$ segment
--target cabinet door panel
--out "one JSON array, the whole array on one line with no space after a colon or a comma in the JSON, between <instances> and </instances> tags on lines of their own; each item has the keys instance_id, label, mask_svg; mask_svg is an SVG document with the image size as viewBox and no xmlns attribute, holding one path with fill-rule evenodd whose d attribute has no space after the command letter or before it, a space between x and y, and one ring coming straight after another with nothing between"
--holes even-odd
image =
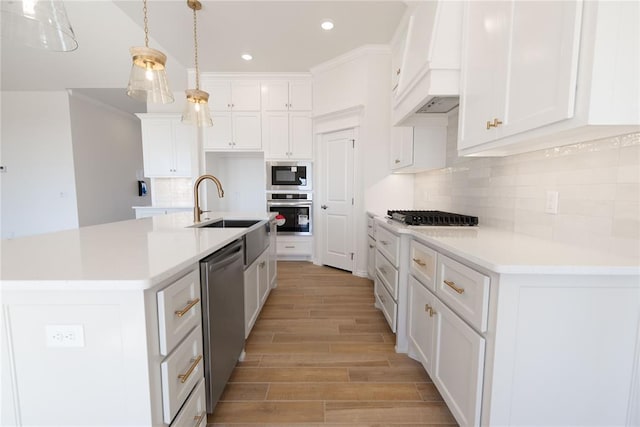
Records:
<instances>
[{"instance_id":1,"label":"cabinet door panel","mask_svg":"<svg viewBox=\"0 0 640 427\"><path fill-rule=\"evenodd\" d=\"M485 348L485 340L436 298L434 302L436 315L438 319L434 345L436 350L431 377L438 388L449 408L459 424L467 426L479 426L482 394Z\"/></svg>"},{"instance_id":2,"label":"cabinet door panel","mask_svg":"<svg viewBox=\"0 0 640 427\"><path fill-rule=\"evenodd\" d=\"M433 370L433 348L434 332L438 329L436 324L438 317L434 313L434 297L414 276L409 276L409 313L408 336L410 343L423 366L430 375Z\"/></svg>"},{"instance_id":3,"label":"cabinet door panel","mask_svg":"<svg viewBox=\"0 0 640 427\"><path fill-rule=\"evenodd\" d=\"M287 112L282 112L280 113L265 113L263 117L263 140L267 153L266 157L271 158L280 158L284 159L288 158L289 146L289 134L288 136L289 118Z\"/></svg>"},{"instance_id":4,"label":"cabinet door panel","mask_svg":"<svg viewBox=\"0 0 640 427\"><path fill-rule=\"evenodd\" d=\"M312 83L309 81L291 81L289 84L289 110L294 111L312 111Z\"/></svg>"},{"instance_id":5,"label":"cabinet door panel","mask_svg":"<svg viewBox=\"0 0 640 427\"><path fill-rule=\"evenodd\" d=\"M245 338L248 337L257 318L259 310L258 281L258 263L256 260L244 273L244 297L245 301L244 305L245 321Z\"/></svg>"},{"instance_id":6,"label":"cabinet door panel","mask_svg":"<svg viewBox=\"0 0 640 427\"><path fill-rule=\"evenodd\" d=\"M288 91L289 86L287 81L270 81L262 84L262 98L265 111L287 111L289 102Z\"/></svg>"},{"instance_id":7,"label":"cabinet door panel","mask_svg":"<svg viewBox=\"0 0 640 427\"><path fill-rule=\"evenodd\" d=\"M210 97L209 100L209 104L211 111L231 111L231 106L232 102L231 97L231 85L229 81L211 81L207 79L203 79L202 86L203 90L209 93Z\"/></svg>"},{"instance_id":8,"label":"cabinet door panel","mask_svg":"<svg viewBox=\"0 0 640 427\"><path fill-rule=\"evenodd\" d=\"M507 107L501 136L507 136L561 120L572 117L574 112L578 59L581 11L581 3L576 1L515 2L512 30L512 43L507 80L509 86L506 93L505 103ZM544 27L539 26L544 21Z\"/></svg>"},{"instance_id":9,"label":"cabinet door panel","mask_svg":"<svg viewBox=\"0 0 640 427\"><path fill-rule=\"evenodd\" d=\"M232 131L232 118L231 113L217 112L212 114L213 126L204 129L204 150L210 150L221 149L226 150L231 149L233 140Z\"/></svg>"},{"instance_id":10,"label":"cabinet door panel","mask_svg":"<svg viewBox=\"0 0 640 427\"><path fill-rule=\"evenodd\" d=\"M173 175L173 160L172 125L170 120L161 120L145 119L142 121L143 145L143 156L144 172L146 177L165 177Z\"/></svg>"},{"instance_id":11,"label":"cabinet door panel","mask_svg":"<svg viewBox=\"0 0 640 427\"><path fill-rule=\"evenodd\" d=\"M289 118L289 142L291 158L300 159L311 159L313 155L312 121L310 113L290 113Z\"/></svg>"},{"instance_id":12,"label":"cabinet door panel","mask_svg":"<svg viewBox=\"0 0 640 427\"><path fill-rule=\"evenodd\" d=\"M504 95L507 82L506 70L509 45L511 2L466 2L463 43L463 50L460 107L458 149L476 145L498 138L497 128L487 129L487 121L504 117Z\"/></svg>"},{"instance_id":13,"label":"cabinet door panel","mask_svg":"<svg viewBox=\"0 0 640 427\"><path fill-rule=\"evenodd\" d=\"M409 166L413 164L414 127L391 127L391 144L390 153L391 151L390 165L391 169L396 169Z\"/></svg>"},{"instance_id":14,"label":"cabinet door panel","mask_svg":"<svg viewBox=\"0 0 640 427\"><path fill-rule=\"evenodd\" d=\"M175 166L174 171L176 176L190 177L192 172L193 153L195 152L195 139L196 137L194 127L187 125L181 123L179 119L174 122L174 150Z\"/></svg>"},{"instance_id":15,"label":"cabinet door panel","mask_svg":"<svg viewBox=\"0 0 640 427\"><path fill-rule=\"evenodd\" d=\"M234 149L254 149L259 150L262 148L261 135L261 124L260 113L233 113L233 135Z\"/></svg>"},{"instance_id":16,"label":"cabinet door panel","mask_svg":"<svg viewBox=\"0 0 640 427\"><path fill-rule=\"evenodd\" d=\"M267 262L267 257L268 251L265 251L260 257L258 263L258 282L259 304L261 308L264 304L269 294L270 289L269 282L269 278Z\"/></svg>"},{"instance_id":17,"label":"cabinet door panel","mask_svg":"<svg viewBox=\"0 0 640 427\"><path fill-rule=\"evenodd\" d=\"M261 94L259 81L234 81L231 83L232 105L233 111L260 111L261 105Z\"/></svg>"}]
</instances>

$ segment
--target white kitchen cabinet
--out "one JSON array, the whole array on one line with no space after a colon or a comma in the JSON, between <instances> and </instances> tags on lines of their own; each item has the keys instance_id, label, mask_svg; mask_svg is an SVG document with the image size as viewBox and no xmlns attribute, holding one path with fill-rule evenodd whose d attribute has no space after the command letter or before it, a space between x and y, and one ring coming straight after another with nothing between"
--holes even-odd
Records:
<instances>
[{"instance_id":1,"label":"white kitchen cabinet","mask_svg":"<svg viewBox=\"0 0 640 427\"><path fill-rule=\"evenodd\" d=\"M267 267L269 250L267 249L244 271L244 294L245 302L244 306L245 316L245 338L248 337L259 315L261 308L269 294L270 289L269 285L268 266Z\"/></svg>"},{"instance_id":2,"label":"white kitchen cabinet","mask_svg":"<svg viewBox=\"0 0 640 427\"><path fill-rule=\"evenodd\" d=\"M262 136L265 149L265 158L274 159L311 159L313 155L313 147L312 124L311 113L306 113L268 112L263 114L263 121Z\"/></svg>"},{"instance_id":3,"label":"white kitchen cabinet","mask_svg":"<svg viewBox=\"0 0 640 427\"><path fill-rule=\"evenodd\" d=\"M279 234L277 241L277 253L279 259L300 260L310 259L313 251L312 242L313 244L313 236L300 236Z\"/></svg>"},{"instance_id":4,"label":"white kitchen cabinet","mask_svg":"<svg viewBox=\"0 0 640 427\"><path fill-rule=\"evenodd\" d=\"M368 249L367 253L368 257L368 264L367 273L369 278L372 279L375 277L375 265L376 245L376 241L372 237L368 236Z\"/></svg>"},{"instance_id":5,"label":"white kitchen cabinet","mask_svg":"<svg viewBox=\"0 0 640 427\"><path fill-rule=\"evenodd\" d=\"M233 80L212 78L204 74L201 77L201 88L210 94L209 103L209 107L212 112L217 112L260 111L261 107L261 103L260 82L256 80Z\"/></svg>"},{"instance_id":6,"label":"white kitchen cabinet","mask_svg":"<svg viewBox=\"0 0 640 427\"><path fill-rule=\"evenodd\" d=\"M262 100L264 111L312 111L312 84L311 80L275 80L273 81L264 81L262 84Z\"/></svg>"},{"instance_id":7,"label":"white kitchen cabinet","mask_svg":"<svg viewBox=\"0 0 640 427\"><path fill-rule=\"evenodd\" d=\"M413 358L421 362L426 371L429 373L433 372L433 366L435 334L438 330L437 322L438 318L435 311L435 296L419 281L414 277L410 275L408 283L408 325L407 332L409 344L409 349L408 354Z\"/></svg>"},{"instance_id":8,"label":"white kitchen cabinet","mask_svg":"<svg viewBox=\"0 0 640 427\"><path fill-rule=\"evenodd\" d=\"M549 2L478 2L465 2L465 14L458 142L459 155L507 155L633 132L640 129L640 110L637 94L640 89L637 76L640 72L638 57L640 47L637 20L640 7L637 2L575 1Z\"/></svg>"},{"instance_id":9,"label":"white kitchen cabinet","mask_svg":"<svg viewBox=\"0 0 640 427\"><path fill-rule=\"evenodd\" d=\"M439 299L433 298L433 315L438 318L435 322L434 343L435 356L432 362L432 369L429 373L452 413L460 425L469 426L479 426L481 409L485 351L485 339L471 328L443 303Z\"/></svg>"},{"instance_id":10,"label":"white kitchen cabinet","mask_svg":"<svg viewBox=\"0 0 640 427\"><path fill-rule=\"evenodd\" d=\"M390 166L393 173L416 173L445 167L446 163L447 119L442 117L425 117L421 122L426 125L394 127L391 128Z\"/></svg>"},{"instance_id":11,"label":"white kitchen cabinet","mask_svg":"<svg viewBox=\"0 0 640 427\"><path fill-rule=\"evenodd\" d=\"M196 135L194 127L181 124L181 116L177 114L146 113L137 115L141 120L144 172L146 177L192 177L195 149Z\"/></svg>"},{"instance_id":12,"label":"white kitchen cabinet","mask_svg":"<svg viewBox=\"0 0 640 427\"><path fill-rule=\"evenodd\" d=\"M375 306L379 308L382 312L392 332L396 334L397 328L397 303L390 294L378 275L374 280Z\"/></svg>"},{"instance_id":13,"label":"white kitchen cabinet","mask_svg":"<svg viewBox=\"0 0 640 427\"><path fill-rule=\"evenodd\" d=\"M204 128L204 139L203 146L205 151L230 151L237 150L258 151L262 150L261 129L261 118L259 112L212 112L213 126Z\"/></svg>"},{"instance_id":14,"label":"white kitchen cabinet","mask_svg":"<svg viewBox=\"0 0 640 427\"><path fill-rule=\"evenodd\" d=\"M269 274L269 285L271 289L275 288L277 284L277 229L276 220L274 219L270 221L269 238L268 270Z\"/></svg>"}]
</instances>

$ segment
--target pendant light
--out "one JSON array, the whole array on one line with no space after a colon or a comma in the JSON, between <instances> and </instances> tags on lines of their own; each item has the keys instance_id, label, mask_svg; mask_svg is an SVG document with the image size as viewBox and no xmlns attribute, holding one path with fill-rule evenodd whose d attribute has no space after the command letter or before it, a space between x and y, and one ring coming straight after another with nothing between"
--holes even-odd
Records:
<instances>
[{"instance_id":1,"label":"pendant light","mask_svg":"<svg viewBox=\"0 0 640 427\"><path fill-rule=\"evenodd\" d=\"M169 86L166 74L165 66L166 62L166 55L155 49L149 48L149 37L147 11L147 0L143 0L144 25L145 43L145 47L133 47L129 49L132 56L132 66L127 91L127 95L139 101L164 104L173 102L174 98Z\"/></svg>"},{"instance_id":2,"label":"pendant light","mask_svg":"<svg viewBox=\"0 0 640 427\"><path fill-rule=\"evenodd\" d=\"M200 90L199 85L198 45L197 38L197 24L196 11L202 8L200 1L196 0L187 0L188 7L193 10L194 47L195 55L195 70L196 88L185 90L187 101L182 117L182 123L195 125L199 127L212 126L213 122L211 118L208 102L209 96L207 92Z\"/></svg>"},{"instance_id":3,"label":"pendant light","mask_svg":"<svg viewBox=\"0 0 640 427\"><path fill-rule=\"evenodd\" d=\"M74 51L79 46L67 16L65 7L62 1L52 0L1 0L1 6L2 38L15 41L27 46L60 52Z\"/></svg>"}]
</instances>

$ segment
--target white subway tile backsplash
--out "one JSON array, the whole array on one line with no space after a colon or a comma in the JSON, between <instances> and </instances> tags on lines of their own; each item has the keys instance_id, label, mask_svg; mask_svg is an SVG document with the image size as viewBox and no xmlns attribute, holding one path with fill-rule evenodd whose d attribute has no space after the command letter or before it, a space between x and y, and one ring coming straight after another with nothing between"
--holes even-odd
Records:
<instances>
[{"instance_id":1,"label":"white subway tile backsplash","mask_svg":"<svg viewBox=\"0 0 640 427\"><path fill-rule=\"evenodd\" d=\"M414 208L445 210L479 216L480 225L491 226L567 243L583 245L640 257L640 133L632 134L506 157L486 158L459 158L456 151L457 117L451 116L448 129L447 168L415 175L414 185ZM545 214L546 195L548 191L559 191L558 214Z\"/></svg>"}]
</instances>

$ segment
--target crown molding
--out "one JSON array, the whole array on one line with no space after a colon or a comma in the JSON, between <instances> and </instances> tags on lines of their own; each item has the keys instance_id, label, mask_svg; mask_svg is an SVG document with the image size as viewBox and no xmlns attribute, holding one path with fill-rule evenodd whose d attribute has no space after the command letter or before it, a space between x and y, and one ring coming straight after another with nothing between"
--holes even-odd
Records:
<instances>
[{"instance_id":1,"label":"crown molding","mask_svg":"<svg viewBox=\"0 0 640 427\"><path fill-rule=\"evenodd\" d=\"M324 72L336 67L343 65L348 62L355 60L367 55L390 55L391 51L390 46L386 44L379 45L365 45L357 48L323 63L317 65L311 68L310 71L312 75Z\"/></svg>"}]
</instances>

